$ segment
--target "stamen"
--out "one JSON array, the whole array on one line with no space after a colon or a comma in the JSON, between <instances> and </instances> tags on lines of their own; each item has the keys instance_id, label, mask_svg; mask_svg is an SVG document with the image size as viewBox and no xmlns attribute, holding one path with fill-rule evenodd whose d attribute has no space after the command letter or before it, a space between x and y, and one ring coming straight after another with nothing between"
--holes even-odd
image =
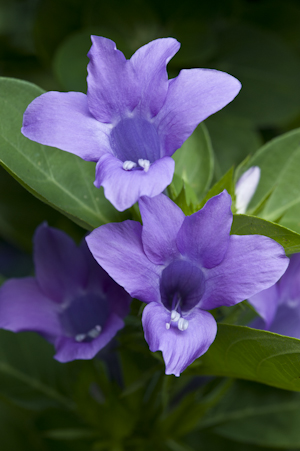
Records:
<instances>
[{"instance_id":1,"label":"stamen","mask_svg":"<svg viewBox=\"0 0 300 451\"><path fill-rule=\"evenodd\" d=\"M75 336L75 340L78 342L82 342L86 337L86 334L78 334Z\"/></svg>"},{"instance_id":2,"label":"stamen","mask_svg":"<svg viewBox=\"0 0 300 451\"><path fill-rule=\"evenodd\" d=\"M138 162L139 166L141 166L144 170L145 172L149 172L148 171L150 167L150 161L145 159L139 159Z\"/></svg>"},{"instance_id":3,"label":"stamen","mask_svg":"<svg viewBox=\"0 0 300 451\"><path fill-rule=\"evenodd\" d=\"M127 160L123 162L123 169L127 171L131 170L132 169L137 166L137 164L129 160Z\"/></svg>"},{"instance_id":4,"label":"stamen","mask_svg":"<svg viewBox=\"0 0 300 451\"><path fill-rule=\"evenodd\" d=\"M182 331L186 330L187 329L189 324L188 320L185 319L181 317L178 322L178 329Z\"/></svg>"},{"instance_id":5,"label":"stamen","mask_svg":"<svg viewBox=\"0 0 300 451\"><path fill-rule=\"evenodd\" d=\"M180 318L180 314L175 310L172 310L171 313L171 321L177 322Z\"/></svg>"},{"instance_id":6,"label":"stamen","mask_svg":"<svg viewBox=\"0 0 300 451\"><path fill-rule=\"evenodd\" d=\"M169 330L170 328L170 323L166 323L166 329Z\"/></svg>"},{"instance_id":7,"label":"stamen","mask_svg":"<svg viewBox=\"0 0 300 451\"><path fill-rule=\"evenodd\" d=\"M97 338L101 332L102 329L100 325L96 325L93 329L88 332L87 335L91 338Z\"/></svg>"}]
</instances>

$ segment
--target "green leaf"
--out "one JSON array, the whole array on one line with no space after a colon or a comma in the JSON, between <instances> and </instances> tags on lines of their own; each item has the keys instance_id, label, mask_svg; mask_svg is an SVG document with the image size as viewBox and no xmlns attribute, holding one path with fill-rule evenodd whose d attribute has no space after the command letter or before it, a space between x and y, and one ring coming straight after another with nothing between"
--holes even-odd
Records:
<instances>
[{"instance_id":1,"label":"green leaf","mask_svg":"<svg viewBox=\"0 0 300 451\"><path fill-rule=\"evenodd\" d=\"M259 184L249 206L249 212L256 211L263 202L263 208L260 209L259 216L271 221L276 221L289 210L297 207L300 201L300 186L298 170L300 162L300 129L296 129L277 138L271 141L261 148L257 152L249 161L247 165L247 169L252 166L259 166L261 169L261 176Z\"/></svg>"},{"instance_id":2,"label":"green leaf","mask_svg":"<svg viewBox=\"0 0 300 451\"><path fill-rule=\"evenodd\" d=\"M112 205L105 198L102 189L95 188L93 184L95 168L95 164L83 161L78 157L63 151L38 144L23 137L20 131L24 111L29 103L37 96L43 93L41 89L34 85L19 80L0 78L0 105L1 109L0 136L0 162L24 187L41 200L55 208L86 229L92 229L104 223L121 220L127 217L126 213L122 214L116 211Z\"/></svg>"},{"instance_id":3,"label":"green leaf","mask_svg":"<svg viewBox=\"0 0 300 451\"><path fill-rule=\"evenodd\" d=\"M205 195L210 185L212 179L214 167L214 162L212 148L210 138L205 126L202 122L195 130L191 136L187 139L180 149L176 151L173 157L175 161L175 174L181 178L186 183L191 186L199 200Z\"/></svg>"},{"instance_id":4,"label":"green leaf","mask_svg":"<svg viewBox=\"0 0 300 451\"><path fill-rule=\"evenodd\" d=\"M82 238L84 231L78 227L65 216L42 202L32 195L24 188L0 166L0 236L11 243L27 251L31 251L32 247L32 238L36 227L44 221L48 221L49 225L58 227L63 229L73 236L74 239L78 241Z\"/></svg>"},{"instance_id":5,"label":"green leaf","mask_svg":"<svg viewBox=\"0 0 300 451\"><path fill-rule=\"evenodd\" d=\"M264 331L254 329L243 326L239 326L223 324L218 324L218 331L216 339L207 352L193 364L189 367L188 374L191 372L198 375L211 375L231 377L245 379L263 383L288 390L300 391L300 340Z\"/></svg>"},{"instance_id":6,"label":"green leaf","mask_svg":"<svg viewBox=\"0 0 300 451\"><path fill-rule=\"evenodd\" d=\"M300 394L277 389L256 383L236 380L232 385L219 404L216 404L201 420L200 429L208 428L215 433L230 439L243 443L249 443L272 448L300 448L300 431L299 427L300 415Z\"/></svg>"},{"instance_id":7,"label":"green leaf","mask_svg":"<svg viewBox=\"0 0 300 451\"><path fill-rule=\"evenodd\" d=\"M215 183L201 202L196 208L195 211L197 211L204 206L204 205L210 198L219 194L225 189L226 189L229 194L234 198L235 198L234 189L234 184L233 179L234 175L233 168L231 168L219 181Z\"/></svg>"},{"instance_id":8,"label":"green leaf","mask_svg":"<svg viewBox=\"0 0 300 451\"><path fill-rule=\"evenodd\" d=\"M233 222L231 230L231 234L242 235L251 235L255 234L262 235L269 237L273 239L284 247L286 253L289 254L300 252L300 234L282 226L262 219L254 216L240 215L233 215Z\"/></svg>"},{"instance_id":9,"label":"green leaf","mask_svg":"<svg viewBox=\"0 0 300 451\"><path fill-rule=\"evenodd\" d=\"M53 359L53 348L41 337L34 333L25 332L16 334L4 330L0 330L0 393L4 396L12 400L19 405L34 410L43 409L49 407L57 406L69 409L73 409L74 405L68 394L70 381L67 364L63 366Z\"/></svg>"},{"instance_id":10,"label":"green leaf","mask_svg":"<svg viewBox=\"0 0 300 451\"><path fill-rule=\"evenodd\" d=\"M235 117L227 114L225 109L212 116L205 120L205 124L207 127L210 135L215 156L215 173L218 178L220 177L233 166L236 166L251 153L253 154L262 144L261 139L252 122L242 117Z\"/></svg>"}]
</instances>

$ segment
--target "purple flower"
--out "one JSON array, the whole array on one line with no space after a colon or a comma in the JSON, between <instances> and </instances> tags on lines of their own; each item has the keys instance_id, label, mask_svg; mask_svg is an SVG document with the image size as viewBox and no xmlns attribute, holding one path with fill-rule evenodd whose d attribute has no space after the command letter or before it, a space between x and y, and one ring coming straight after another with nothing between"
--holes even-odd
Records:
<instances>
[{"instance_id":1,"label":"purple flower","mask_svg":"<svg viewBox=\"0 0 300 451\"><path fill-rule=\"evenodd\" d=\"M0 290L0 327L14 332L27 331L34 331L39 333L56 346L55 358L62 362L78 359L89 359L95 356L115 335L124 325L122 318L128 313L131 298L123 289L114 282L96 262L87 248L85 241L78 248L70 237L61 231L43 224L36 231L34 238L34 246L35 278L12 279L3 284Z\"/></svg>"},{"instance_id":2,"label":"purple flower","mask_svg":"<svg viewBox=\"0 0 300 451\"><path fill-rule=\"evenodd\" d=\"M272 285L284 272L288 264L283 248L273 240L260 235L242 236L230 235L232 219L230 195L226 191L210 199L202 209L190 216L185 216L179 207L163 194L153 198L143 197L139 203L143 224L132 221L104 225L93 231L87 238L88 245L99 264L122 286L133 296L147 303L142 318L145 336L151 351L161 350L166 364L166 374L173 374L177 376L198 357L205 353L215 338L217 327L215 320L208 310L221 306L231 306Z\"/></svg>"},{"instance_id":3,"label":"purple flower","mask_svg":"<svg viewBox=\"0 0 300 451\"><path fill-rule=\"evenodd\" d=\"M291 256L289 265L286 271L280 280L274 285L250 298L249 301L257 311L261 318L256 319L250 326L253 327L266 330L288 336L294 337L300 339L300 254L295 254Z\"/></svg>"},{"instance_id":4,"label":"purple flower","mask_svg":"<svg viewBox=\"0 0 300 451\"><path fill-rule=\"evenodd\" d=\"M28 107L24 115L22 133L30 139L49 146L54 146L77 155L85 160L97 162L95 183L95 187L103 186L106 198L120 211L130 207L143 195L151 197L158 195L171 183L174 170L173 154L191 134L199 123L228 104L239 92L241 85L239 81L226 73L215 70L203 69L182 70L176 78L168 80L166 65L179 49L180 45L174 38L157 39L140 48L128 61L117 48L114 42L102 37L92 36L92 46L88 55L90 59L87 78L88 88L87 94L72 92L67 93L49 92L35 99Z\"/></svg>"}]
</instances>

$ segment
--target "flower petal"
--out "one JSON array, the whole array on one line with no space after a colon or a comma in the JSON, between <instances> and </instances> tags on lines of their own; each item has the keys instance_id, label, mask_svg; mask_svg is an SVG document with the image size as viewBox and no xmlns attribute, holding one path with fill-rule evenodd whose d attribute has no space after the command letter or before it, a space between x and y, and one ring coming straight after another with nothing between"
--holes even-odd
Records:
<instances>
[{"instance_id":1,"label":"flower petal","mask_svg":"<svg viewBox=\"0 0 300 451\"><path fill-rule=\"evenodd\" d=\"M136 79L139 89L141 97L138 107L139 112L151 118L157 114L164 104L168 89L168 76L166 66L170 60L180 48L180 43L173 38L165 38L161 39L157 39L145 45L136 51L130 60Z\"/></svg>"},{"instance_id":2,"label":"flower petal","mask_svg":"<svg viewBox=\"0 0 300 451\"><path fill-rule=\"evenodd\" d=\"M36 231L34 237L34 255L36 278L40 287L47 296L52 300L56 302L62 302L74 295L86 285L87 275L87 266L80 250L69 236L60 230L49 227L45 224L41 224Z\"/></svg>"},{"instance_id":3,"label":"flower petal","mask_svg":"<svg viewBox=\"0 0 300 451\"><path fill-rule=\"evenodd\" d=\"M82 93L71 92L67 93L52 92L48 92L36 98L30 105L29 105L24 114L22 131L23 135L32 140L48 146L53 146L76 155L87 161L97 161L106 152L110 151L109 139L110 125L99 123L91 114L88 109L87 100L87 96Z\"/></svg>"},{"instance_id":4,"label":"flower petal","mask_svg":"<svg viewBox=\"0 0 300 451\"><path fill-rule=\"evenodd\" d=\"M188 328L184 331L180 331L177 326L172 324L168 330L165 325L170 322L170 313L160 304L151 302L144 308L142 319L145 337L151 351L155 352L159 350L162 351L166 367L166 374L173 374L177 377L185 369L196 359L205 353L214 340L217 332L217 325L215 320L211 314L202 310L194 309L190 316Z\"/></svg>"},{"instance_id":5,"label":"flower petal","mask_svg":"<svg viewBox=\"0 0 300 451\"><path fill-rule=\"evenodd\" d=\"M139 101L139 96L138 87L135 81L135 75L132 67L126 59L122 52L117 49L115 43L109 39L103 37L91 36L92 42L92 46L88 54L90 61L88 65L88 75L87 79L88 89L88 99L89 109L96 119L101 122L116 122L121 116L134 110Z\"/></svg>"},{"instance_id":6,"label":"flower petal","mask_svg":"<svg viewBox=\"0 0 300 451\"><path fill-rule=\"evenodd\" d=\"M120 212L132 206L142 196L146 196L153 197L159 194L171 183L174 171L175 164L174 160L169 157L165 157L156 161L152 164L147 172L141 169L127 171L123 169L123 162L111 155L106 154L98 162L96 168L96 175L95 186L98 188L103 185L105 196Z\"/></svg>"},{"instance_id":7,"label":"flower petal","mask_svg":"<svg viewBox=\"0 0 300 451\"><path fill-rule=\"evenodd\" d=\"M253 166L244 173L240 178L236 184L235 192L236 198L236 206L237 214L243 214L245 213L250 202L255 192L259 182L260 178L260 174L261 172L259 166Z\"/></svg>"},{"instance_id":8,"label":"flower petal","mask_svg":"<svg viewBox=\"0 0 300 451\"><path fill-rule=\"evenodd\" d=\"M128 220L121 223L113 223L101 226L93 231L86 239L89 248L97 261L119 285L123 286L130 295L139 299L144 302L158 301L160 299L159 286L159 278L162 268L149 261L143 250L141 235L142 231L142 227L140 223Z\"/></svg>"},{"instance_id":9,"label":"flower petal","mask_svg":"<svg viewBox=\"0 0 300 451\"><path fill-rule=\"evenodd\" d=\"M211 268L221 263L228 247L230 230L232 222L231 201L230 196L225 189L222 193L208 200L203 208L190 216L186 217L180 230L177 237L177 246L182 255L184 255L196 261L206 268Z\"/></svg>"},{"instance_id":10,"label":"flower petal","mask_svg":"<svg viewBox=\"0 0 300 451\"><path fill-rule=\"evenodd\" d=\"M139 200L139 206L143 222L142 238L144 250L149 259L154 263L159 264L165 264L172 259L176 257L179 253L176 243L176 236L184 220L185 216L181 209L164 194L161 194L152 198L145 196Z\"/></svg>"},{"instance_id":11,"label":"flower petal","mask_svg":"<svg viewBox=\"0 0 300 451\"><path fill-rule=\"evenodd\" d=\"M57 305L49 300L40 289L34 278L24 278L22 279L12 279L4 283L0 290L0 328L15 332L28 331L34 331L46 335L56 336L62 333L61 327L57 313Z\"/></svg>"},{"instance_id":12,"label":"flower petal","mask_svg":"<svg viewBox=\"0 0 300 451\"><path fill-rule=\"evenodd\" d=\"M227 252L224 259L220 265L207 271L205 293L199 305L202 309L209 310L221 306L230 306L249 298L275 284L285 271L288 265L289 260L285 255L283 248L278 243L267 237L258 235L244 236L231 235Z\"/></svg>"},{"instance_id":13,"label":"flower petal","mask_svg":"<svg viewBox=\"0 0 300 451\"><path fill-rule=\"evenodd\" d=\"M255 309L260 316L265 322L265 328L268 329L273 321L277 311L279 303L279 298L278 283L269 288L260 292L248 299L248 301Z\"/></svg>"},{"instance_id":14,"label":"flower petal","mask_svg":"<svg viewBox=\"0 0 300 451\"><path fill-rule=\"evenodd\" d=\"M240 82L229 74L220 71L207 69L190 69L186 70L182 70L175 79L170 80L168 92L165 103L155 119L155 123L162 141L165 155L171 156L184 142L192 133L198 124L208 117L221 109L234 99L241 87Z\"/></svg>"},{"instance_id":15,"label":"flower petal","mask_svg":"<svg viewBox=\"0 0 300 451\"><path fill-rule=\"evenodd\" d=\"M129 313L131 298L129 294L108 275L108 274L97 262L89 249L85 240L83 240L80 246L82 253L86 260L88 268L88 276L87 283L85 288L86 292L95 293L103 293L109 300L109 305L112 312L122 318Z\"/></svg>"},{"instance_id":16,"label":"flower petal","mask_svg":"<svg viewBox=\"0 0 300 451\"><path fill-rule=\"evenodd\" d=\"M290 258L290 262L287 270L284 274L279 282L280 303L285 303L287 302L299 300L300 296L300 253L296 253L298 254L293 254Z\"/></svg>"},{"instance_id":17,"label":"flower petal","mask_svg":"<svg viewBox=\"0 0 300 451\"><path fill-rule=\"evenodd\" d=\"M103 348L109 343L119 330L124 327L124 321L114 314L111 314L106 323L105 326L99 336L90 342L84 342L78 343L73 338L63 337L57 339L55 343L56 353L54 358L62 363L78 359L91 359Z\"/></svg>"},{"instance_id":18,"label":"flower petal","mask_svg":"<svg viewBox=\"0 0 300 451\"><path fill-rule=\"evenodd\" d=\"M299 304L296 308L289 305L284 304L279 306L274 320L268 329L269 331L277 333L283 335L300 339L300 311Z\"/></svg>"}]
</instances>

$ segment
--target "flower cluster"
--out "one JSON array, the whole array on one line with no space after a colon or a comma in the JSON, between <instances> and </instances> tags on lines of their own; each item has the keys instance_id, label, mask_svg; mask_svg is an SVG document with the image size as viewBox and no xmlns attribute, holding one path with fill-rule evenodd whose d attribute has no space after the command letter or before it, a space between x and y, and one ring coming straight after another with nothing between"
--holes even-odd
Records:
<instances>
[{"instance_id":1,"label":"flower cluster","mask_svg":"<svg viewBox=\"0 0 300 451\"><path fill-rule=\"evenodd\" d=\"M174 38L158 39L142 47L128 61L110 39L94 36L89 54L87 94L72 92L67 93L49 92L35 99L28 107L24 115L22 133L32 140L70 152L88 161L96 162L95 187L103 186L106 198L121 212L138 201L143 223L129 221L104 225L93 231L86 239L90 253L84 241L79 248L62 232L44 225L39 227L34 238L35 277L8 280L0 290L0 327L13 331L34 330L55 345L57 361L91 358L110 341L124 324L122 318L128 313L131 296L145 303L142 319L145 337L151 351L162 351L167 374L179 375L187 366L208 350L217 333L217 323L209 311L221 306L232 306L250 297L253 305L264 290L274 290L274 285L286 270L289 261L282 247L270 238L258 235L242 236L230 235L232 221L231 198L226 190L209 200L202 209L186 217L179 207L162 193L172 180L175 162L171 157L190 135L198 124L233 100L240 90L240 82L230 75L216 70L202 69L182 70L176 78L169 80L165 66L179 49L179 44ZM244 214L259 181L260 168L249 168L236 185L237 212Z\"/></svg>"}]
</instances>

